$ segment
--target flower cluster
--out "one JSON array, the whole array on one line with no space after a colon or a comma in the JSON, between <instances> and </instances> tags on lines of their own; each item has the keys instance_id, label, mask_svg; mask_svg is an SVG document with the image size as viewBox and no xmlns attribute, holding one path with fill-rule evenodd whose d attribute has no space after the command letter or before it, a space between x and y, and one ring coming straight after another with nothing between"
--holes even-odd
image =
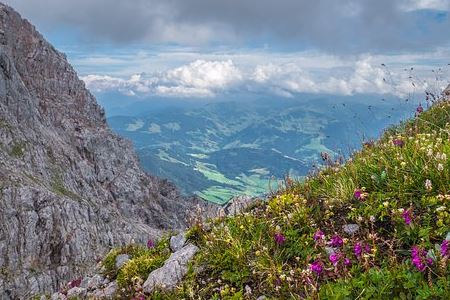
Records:
<instances>
[{"instance_id":1,"label":"flower cluster","mask_svg":"<svg viewBox=\"0 0 450 300\"><path fill-rule=\"evenodd\" d=\"M360 189L355 189L353 196L355 199L360 200L364 200L366 197L367 199L368 193L364 191L364 188Z\"/></svg>"},{"instance_id":2,"label":"flower cluster","mask_svg":"<svg viewBox=\"0 0 450 300\"><path fill-rule=\"evenodd\" d=\"M406 225L410 225L412 221L412 211L411 209L407 209L402 212L402 216Z\"/></svg>"},{"instance_id":3,"label":"flower cluster","mask_svg":"<svg viewBox=\"0 0 450 300\"><path fill-rule=\"evenodd\" d=\"M313 237L314 241L317 241L315 242L323 240L325 237L324 233L320 230L317 230L314 235Z\"/></svg>"},{"instance_id":4,"label":"flower cluster","mask_svg":"<svg viewBox=\"0 0 450 300\"><path fill-rule=\"evenodd\" d=\"M423 249L420 248L414 245L411 251L412 264L421 272L423 272L426 268L428 266L432 265L433 262L431 258L427 258L427 252Z\"/></svg>"},{"instance_id":5,"label":"flower cluster","mask_svg":"<svg viewBox=\"0 0 450 300\"><path fill-rule=\"evenodd\" d=\"M405 143L402 139L397 139L399 138L393 140L393 145L399 147L403 147Z\"/></svg>"},{"instance_id":6,"label":"flower cluster","mask_svg":"<svg viewBox=\"0 0 450 300\"><path fill-rule=\"evenodd\" d=\"M150 249L155 247L155 244L153 240L149 239L147 242L147 248L149 248Z\"/></svg>"},{"instance_id":7,"label":"flower cluster","mask_svg":"<svg viewBox=\"0 0 450 300\"><path fill-rule=\"evenodd\" d=\"M446 239L447 240L444 240L440 246L440 252L442 257L449 257L450 255L449 247L450 241Z\"/></svg>"},{"instance_id":8,"label":"flower cluster","mask_svg":"<svg viewBox=\"0 0 450 300\"><path fill-rule=\"evenodd\" d=\"M285 243L286 239L286 237L281 233L275 233L274 237L275 243L279 245L283 245Z\"/></svg>"},{"instance_id":9,"label":"flower cluster","mask_svg":"<svg viewBox=\"0 0 450 300\"><path fill-rule=\"evenodd\" d=\"M317 260L313 262L310 266L311 271L315 273L316 275L320 275L322 273L323 269L323 265L321 261L319 260Z\"/></svg>"},{"instance_id":10,"label":"flower cluster","mask_svg":"<svg viewBox=\"0 0 450 300\"><path fill-rule=\"evenodd\" d=\"M358 258L362 256L362 254L366 253L370 253L371 252L371 248L370 245L366 244L363 244L358 242L354 244L353 251L354 255Z\"/></svg>"},{"instance_id":11,"label":"flower cluster","mask_svg":"<svg viewBox=\"0 0 450 300\"><path fill-rule=\"evenodd\" d=\"M338 235L334 235L331 240L330 243L331 246L334 247L342 247L343 245L343 239Z\"/></svg>"}]
</instances>

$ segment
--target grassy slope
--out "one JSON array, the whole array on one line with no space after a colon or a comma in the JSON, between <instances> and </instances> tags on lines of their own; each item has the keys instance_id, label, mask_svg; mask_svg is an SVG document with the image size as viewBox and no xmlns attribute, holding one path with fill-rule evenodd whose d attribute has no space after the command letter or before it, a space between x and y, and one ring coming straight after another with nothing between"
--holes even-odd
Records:
<instances>
[{"instance_id":1,"label":"grassy slope","mask_svg":"<svg viewBox=\"0 0 450 300\"><path fill-rule=\"evenodd\" d=\"M179 289L169 294L157 293L150 295L150 299L254 299L262 295L275 299L305 298L318 299L375 299L447 298L450 294L450 264L440 247L450 230L450 103L444 102L435 105L415 119L388 130L379 141L367 144L344 165L332 162L302 183L291 182L269 201L256 204L252 209L238 216L214 220L209 224L195 223L189 233L190 237L201 249L192 265L191 271ZM341 236L344 245L335 247L335 265L330 260L330 243L333 238L338 243ZM347 224L358 224L359 230L353 235L344 232L343 226ZM423 271L412 264L411 249L417 245L421 250L415 262ZM315 241L313 235L320 230L324 233L324 238ZM322 266L322 271L318 274L311 270L311 265ZM358 253L358 246L362 246L362 254Z\"/></svg>"}]
</instances>

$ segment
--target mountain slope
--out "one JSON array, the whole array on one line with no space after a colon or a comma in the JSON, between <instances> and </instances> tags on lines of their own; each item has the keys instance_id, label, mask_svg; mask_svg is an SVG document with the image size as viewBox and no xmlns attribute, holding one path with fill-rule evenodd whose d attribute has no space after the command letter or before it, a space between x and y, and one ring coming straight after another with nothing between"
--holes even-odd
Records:
<instances>
[{"instance_id":1,"label":"mountain slope","mask_svg":"<svg viewBox=\"0 0 450 300\"><path fill-rule=\"evenodd\" d=\"M387 130L379 140L367 143L343 165L338 161L326 160L323 166L303 182L287 181L285 187L269 200L255 203L242 213L195 224L187 233L189 242L195 244L199 249L183 281L171 292L159 283L154 291L154 276L158 271L138 256L129 263L139 265L133 269L146 270L140 278L129 283L136 272L130 272L131 266L126 264L114 273L122 276L118 282L123 289L118 296L154 299L447 299L450 294L450 85L440 101L436 101L427 112L423 112L418 108L416 117ZM146 255L146 259L162 257L167 251L164 239L155 251ZM129 251L130 247L113 251L102 263L106 266L112 255Z\"/></svg>"},{"instance_id":2,"label":"mountain slope","mask_svg":"<svg viewBox=\"0 0 450 300\"><path fill-rule=\"evenodd\" d=\"M0 221L0 298L17 297L24 298L33 293L58 289L61 281L72 279L91 267L97 258L112 246L135 241L145 242L150 238L160 236L163 230L184 228L188 211L197 204L195 200L183 199L171 183L148 175L141 170L129 143L113 134L106 125L104 113L77 75L64 56L47 43L31 24L24 20L12 9L0 3Z\"/></svg>"}]
</instances>

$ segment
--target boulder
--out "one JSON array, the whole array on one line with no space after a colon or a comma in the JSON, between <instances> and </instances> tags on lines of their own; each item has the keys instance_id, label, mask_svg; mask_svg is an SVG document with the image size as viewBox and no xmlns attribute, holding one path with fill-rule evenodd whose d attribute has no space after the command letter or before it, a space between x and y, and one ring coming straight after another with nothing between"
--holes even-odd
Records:
<instances>
[{"instance_id":1,"label":"boulder","mask_svg":"<svg viewBox=\"0 0 450 300\"><path fill-rule=\"evenodd\" d=\"M188 262L192 259L199 249L198 247L192 244L188 244L178 251L172 254L162 267L151 272L144 284L143 288L146 293L150 293L156 288L160 288L166 290L170 290L176 287L186 274L188 270Z\"/></svg>"}]
</instances>

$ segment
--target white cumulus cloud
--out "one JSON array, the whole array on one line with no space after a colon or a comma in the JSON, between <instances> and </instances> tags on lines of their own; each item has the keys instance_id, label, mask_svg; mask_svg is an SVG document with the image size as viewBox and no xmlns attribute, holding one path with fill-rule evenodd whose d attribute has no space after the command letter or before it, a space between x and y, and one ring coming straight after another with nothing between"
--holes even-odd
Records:
<instances>
[{"instance_id":1,"label":"white cumulus cloud","mask_svg":"<svg viewBox=\"0 0 450 300\"><path fill-rule=\"evenodd\" d=\"M193 62L164 72L156 73L149 75L143 73L133 75L127 79L123 79L115 77L99 75L89 75L82 77L88 87L95 92L101 92L117 90L128 95L160 95L172 97L213 97L217 92L222 91L242 81L242 75L240 70L235 66L231 60L223 61L211 61L197 60Z\"/></svg>"},{"instance_id":2,"label":"white cumulus cloud","mask_svg":"<svg viewBox=\"0 0 450 300\"><path fill-rule=\"evenodd\" d=\"M82 78L93 92L118 91L127 95L146 96L156 95L160 96L186 98L211 98L224 93L237 93L242 92L249 93L272 94L284 97L292 97L299 93L318 93L342 95L349 95L369 93L376 94L391 94L404 97L413 92L422 92L432 84L436 85L436 90L447 85L449 69L441 71L442 81L436 81L436 73L431 73L432 65L417 65L413 72L410 68L411 64L420 63L420 56L401 55L396 57L369 55L354 57L333 57L328 55L307 53L298 53L298 55L263 56L229 55L222 59L197 59L164 71L137 74L126 77L119 76L89 75ZM440 56L446 55L446 51L435 54Z\"/></svg>"}]
</instances>

